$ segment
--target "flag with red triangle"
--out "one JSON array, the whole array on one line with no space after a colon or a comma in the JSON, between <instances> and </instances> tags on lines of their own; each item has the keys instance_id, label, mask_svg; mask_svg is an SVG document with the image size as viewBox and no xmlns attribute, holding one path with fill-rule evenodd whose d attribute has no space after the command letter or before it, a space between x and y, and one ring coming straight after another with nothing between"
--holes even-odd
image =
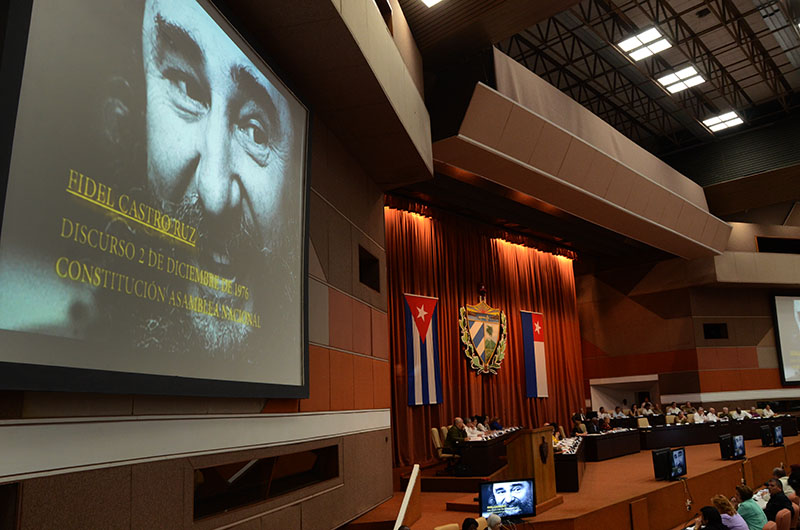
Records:
<instances>
[{"instance_id":1,"label":"flag with red triangle","mask_svg":"<svg viewBox=\"0 0 800 530\"><path fill-rule=\"evenodd\" d=\"M417 295L405 294L405 317L408 383L408 405L419 405L438 404L442 402L442 394L441 373L439 360L438 333L438 298Z\"/></svg>"}]
</instances>

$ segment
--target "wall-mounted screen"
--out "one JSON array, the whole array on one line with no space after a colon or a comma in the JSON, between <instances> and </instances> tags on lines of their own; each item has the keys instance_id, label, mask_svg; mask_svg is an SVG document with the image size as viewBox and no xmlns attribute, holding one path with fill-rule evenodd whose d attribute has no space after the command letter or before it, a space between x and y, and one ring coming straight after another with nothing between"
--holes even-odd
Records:
<instances>
[{"instance_id":1,"label":"wall-mounted screen","mask_svg":"<svg viewBox=\"0 0 800 530\"><path fill-rule=\"evenodd\" d=\"M800 384L800 296L775 296L773 299L776 330L776 341L778 348L782 381L788 384Z\"/></svg>"},{"instance_id":2,"label":"wall-mounted screen","mask_svg":"<svg viewBox=\"0 0 800 530\"><path fill-rule=\"evenodd\" d=\"M19 89L15 123L8 131L8 168L0 244L0 387L125 392L301 397L307 394L305 320L305 262L308 110L210 2L190 0L36 0L13 10L6 38L23 40L24 66L15 73L4 71L4 83L15 76Z\"/></svg>"}]
</instances>

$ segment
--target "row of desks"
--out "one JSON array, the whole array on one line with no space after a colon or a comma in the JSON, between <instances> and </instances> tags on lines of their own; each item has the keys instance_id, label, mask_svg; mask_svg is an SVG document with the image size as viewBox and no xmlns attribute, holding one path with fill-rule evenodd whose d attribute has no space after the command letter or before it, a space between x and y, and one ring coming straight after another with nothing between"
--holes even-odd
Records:
<instances>
[{"instance_id":1,"label":"row of desks","mask_svg":"<svg viewBox=\"0 0 800 530\"><path fill-rule=\"evenodd\" d=\"M585 462L605 460L645 450L650 450L660 448L717 443L721 434L743 435L747 439L760 439L762 425L781 425L784 437L798 435L798 428L796 418L790 416L761 419L695 424L669 425L658 425L654 427L584 436L581 445L575 454L557 454L555 458L557 491L578 491L585 466Z\"/></svg>"}]
</instances>

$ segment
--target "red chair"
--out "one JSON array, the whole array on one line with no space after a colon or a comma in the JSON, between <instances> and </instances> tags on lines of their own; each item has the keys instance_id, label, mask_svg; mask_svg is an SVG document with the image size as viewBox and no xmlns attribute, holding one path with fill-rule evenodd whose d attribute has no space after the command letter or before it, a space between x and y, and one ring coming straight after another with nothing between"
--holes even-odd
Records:
<instances>
[{"instance_id":1,"label":"red chair","mask_svg":"<svg viewBox=\"0 0 800 530\"><path fill-rule=\"evenodd\" d=\"M791 523L792 519L792 512L787 509L781 509L776 515L775 521L777 526L777 530L790 530Z\"/></svg>"},{"instance_id":2,"label":"red chair","mask_svg":"<svg viewBox=\"0 0 800 530\"><path fill-rule=\"evenodd\" d=\"M800 496L799 496L795 494L791 494L787 496L794 504L799 505L800 505Z\"/></svg>"},{"instance_id":3,"label":"red chair","mask_svg":"<svg viewBox=\"0 0 800 530\"><path fill-rule=\"evenodd\" d=\"M793 508L792 513L790 529L794 530L798 528L798 524L800 521L800 505L793 502L792 507Z\"/></svg>"},{"instance_id":4,"label":"red chair","mask_svg":"<svg viewBox=\"0 0 800 530\"><path fill-rule=\"evenodd\" d=\"M762 530L777 530L777 526L775 522L769 521L763 526Z\"/></svg>"}]
</instances>

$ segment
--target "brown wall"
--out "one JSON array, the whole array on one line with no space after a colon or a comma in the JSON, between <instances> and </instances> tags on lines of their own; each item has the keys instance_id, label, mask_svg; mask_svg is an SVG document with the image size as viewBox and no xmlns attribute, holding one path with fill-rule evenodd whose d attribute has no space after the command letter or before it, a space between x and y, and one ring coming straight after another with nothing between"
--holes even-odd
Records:
<instances>
[{"instance_id":1,"label":"brown wall","mask_svg":"<svg viewBox=\"0 0 800 530\"><path fill-rule=\"evenodd\" d=\"M661 394L724 392L781 388L773 329L770 289L728 285L691 286L688 279L702 277L691 270L696 264L681 259L655 264L582 276L576 281L581 328L586 388L589 379L654 374L659 374L659 390ZM728 339L704 339L703 325L707 323L726 323L728 330Z\"/></svg>"}]
</instances>

